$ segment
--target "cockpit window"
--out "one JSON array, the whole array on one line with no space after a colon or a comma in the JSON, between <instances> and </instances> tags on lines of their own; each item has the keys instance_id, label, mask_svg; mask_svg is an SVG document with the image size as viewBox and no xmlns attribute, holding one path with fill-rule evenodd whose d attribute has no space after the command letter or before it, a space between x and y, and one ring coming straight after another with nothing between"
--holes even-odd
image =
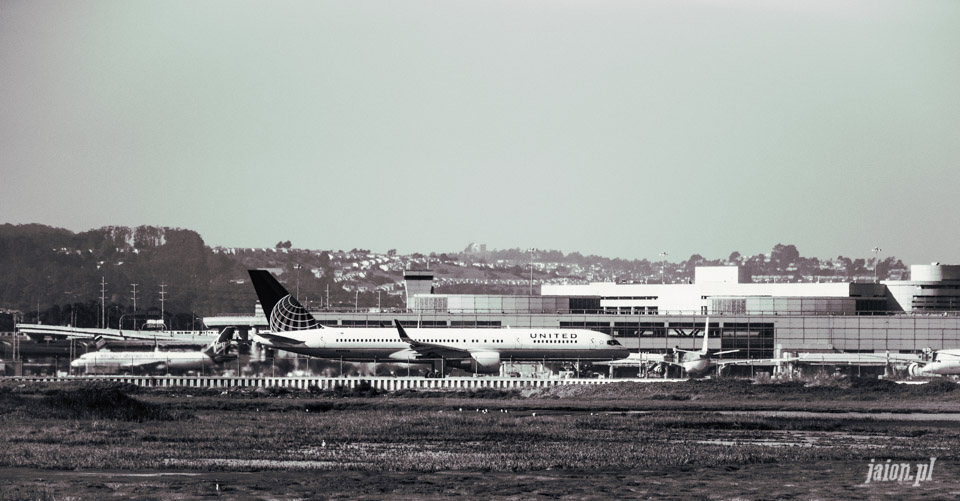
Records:
<instances>
[{"instance_id":1,"label":"cockpit window","mask_svg":"<svg viewBox=\"0 0 960 501\"><path fill-rule=\"evenodd\" d=\"M612 339L607 341L607 344L611 346L623 346L617 341Z\"/></svg>"}]
</instances>

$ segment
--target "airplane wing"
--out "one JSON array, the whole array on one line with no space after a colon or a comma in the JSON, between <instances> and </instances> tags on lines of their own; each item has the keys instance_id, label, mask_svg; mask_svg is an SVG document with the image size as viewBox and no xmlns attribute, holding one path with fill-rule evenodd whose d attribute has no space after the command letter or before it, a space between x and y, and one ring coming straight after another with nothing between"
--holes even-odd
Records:
<instances>
[{"instance_id":1,"label":"airplane wing","mask_svg":"<svg viewBox=\"0 0 960 501\"><path fill-rule=\"evenodd\" d=\"M64 326L33 324L17 324L16 328L20 333L30 336L49 336L53 337L88 338L92 339L98 336L108 339L153 339L158 336L142 334L138 331L125 331L117 329L83 328Z\"/></svg>"},{"instance_id":2,"label":"airplane wing","mask_svg":"<svg viewBox=\"0 0 960 501\"><path fill-rule=\"evenodd\" d=\"M923 362L919 354L888 353L859 353L858 356L867 358L880 359L894 363L914 363Z\"/></svg>"},{"instance_id":3,"label":"airplane wing","mask_svg":"<svg viewBox=\"0 0 960 501\"><path fill-rule=\"evenodd\" d=\"M889 358L885 354L869 353L800 353L796 358L797 364L820 365L864 365L883 366L887 364L907 364L914 363L919 361L919 355L903 354L890 354Z\"/></svg>"},{"instance_id":4,"label":"airplane wing","mask_svg":"<svg viewBox=\"0 0 960 501\"><path fill-rule=\"evenodd\" d=\"M664 354L658 353L649 353L642 352L638 353L632 353L626 358L616 360L591 362L596 365L619 367L635 367L639 364L649 363L650 362L657 363L664 362L665 358Z\"/></svg>"},{"instance_id":5,"label":"airplane wing","mask_svg":"<svg viewBox=\"0 0 960 501\"><path fill-rule=\"evenodd\" d=\"M754 359L741 359L719 360L715 360L715 362L718 366L737 365L750 365L769 366L781 363L789 363L798 360L798 357L788 357L784 358Z\"/></svg>"},{"instance_id":6,"label":"airplane wing","mask_svg":"<svg viewBox=\"0 0 960 501\"><path fill-rule=\"evenodd\" d=\"M406 332L398 320L394 319L394 323L398 330L400 338L409 345L409 349L417 355L413 358L428 358L463 359L471 358L471 352L468 350L455 348L447 346L413 340ZM487 352L492 350L483 350Z\"/></svg>"},{"instance_id":7,"label":"airplane wing","mask_svg":"<svg viewBox=\"0 0 960 501\"><path fill-rule=\"evenodd\" d=\"M16 324L16 330L25 335L35 338L51 337L58 338L71 338L96 340L98 337L109 341L149 341L159 344L206 344L209 340L202 338L193 338L175 337L166 332L156 332L129 330L90 328L80 328L76 327L34 324Z\"/></svg>"}]
</instances>

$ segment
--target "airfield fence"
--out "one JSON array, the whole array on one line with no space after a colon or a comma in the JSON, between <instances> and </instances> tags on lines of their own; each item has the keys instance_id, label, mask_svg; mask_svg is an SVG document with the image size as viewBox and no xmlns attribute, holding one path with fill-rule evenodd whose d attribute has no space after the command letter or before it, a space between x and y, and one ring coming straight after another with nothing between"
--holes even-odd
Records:
<instances>
[{"instance_id":1,"label":"airfield fence","mask_svg":"<svg viewBox=\"0 0 960 501\"><path fill-rule=\"evenodd\" d=\"M508 389L534 388L567 385L602 384L629 381L672 381L660 378L654 379L547 378L456 377L438 378L412 377L238 377L216 376L138 376L119 375L115 376L28 376L3 378L7 380L27 382L52 383L84 381L106 381L130 384L143 387L168 388L179 387L214 388L261 387L281 387L307 390L313 387L323 390L331 390L337 388L355 388L365 383L373 388L389 391L409 389L477 389L481 388Z\"/></svg>"}]
</instances>

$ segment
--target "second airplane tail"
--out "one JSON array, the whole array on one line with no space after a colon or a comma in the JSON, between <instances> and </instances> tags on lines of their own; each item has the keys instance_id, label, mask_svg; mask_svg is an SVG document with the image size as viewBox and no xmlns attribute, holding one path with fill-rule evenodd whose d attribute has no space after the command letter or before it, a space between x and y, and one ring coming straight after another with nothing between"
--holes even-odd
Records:
<instances>
[{"instance_id":1,"label":"second airplane tail","mask_svg":"<svg viewBox=\"0 0 960 501\"><path fill-rule=\"evenodd\" d=\"M202 352L206 354L215 360L228 352L233 338L237 328L232 326L228 326L223 329L217 339L204 348Z\"/></svg>"}]
</instances>

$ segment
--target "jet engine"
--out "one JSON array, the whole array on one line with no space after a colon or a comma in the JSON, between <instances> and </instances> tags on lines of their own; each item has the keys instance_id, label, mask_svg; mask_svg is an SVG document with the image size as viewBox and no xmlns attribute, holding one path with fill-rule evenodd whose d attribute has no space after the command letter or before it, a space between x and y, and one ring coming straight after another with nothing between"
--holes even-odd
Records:
<instances>
[{"instance_id":1,"label":"jet engine","mask_svg":"<svg viewBox=\"0 0 960 501\"><path fill-rule=\"evenodd\" d=\"M495 374L499 372L500 366L500 353L491 351L489 352L475 352L471 353L471 358L463 360L457 361L456 365L463 370L474 373Z\"/></svg>"}]
</instances>

